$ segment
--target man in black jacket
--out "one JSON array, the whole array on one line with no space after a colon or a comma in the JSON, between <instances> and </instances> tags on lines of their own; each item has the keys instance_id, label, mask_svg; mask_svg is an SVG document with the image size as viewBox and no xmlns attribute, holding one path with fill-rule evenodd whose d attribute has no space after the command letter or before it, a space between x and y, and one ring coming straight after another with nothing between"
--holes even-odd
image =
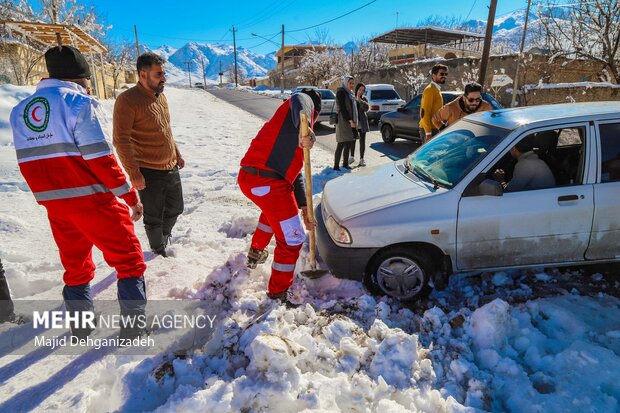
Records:
<instances>
[{"instance_id":1,"label":"man in black jacket","mask_svg":"<svg viewBox=\"0 0 620 413\"><path fill-rule=\"evenodd\" d=\"M0 323L8 322L13 322L17 319L14 313L14 306L10 296L10 292L9 290L1 260L0 261Z\"/></svg>"}]
</instances>

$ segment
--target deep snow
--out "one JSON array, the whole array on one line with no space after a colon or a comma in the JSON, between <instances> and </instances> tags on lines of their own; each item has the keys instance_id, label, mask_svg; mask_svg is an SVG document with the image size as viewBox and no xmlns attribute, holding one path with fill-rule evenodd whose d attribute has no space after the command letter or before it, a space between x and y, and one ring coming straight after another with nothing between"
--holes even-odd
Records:
<instances>
[{"instance_id":1,"label":"deep snow","mask_svg":"<svg viewBox=\"0 0 620 413\"><path fill-rule=\"evenodd\" d=\"M200 90L168 89L173 131L188 166L182 171L186 208L175 229L170 258L149 259L146 277L149 299L210 300L222 304L221 325L207 346L182 359L163 353L153 356L98 354L66 356L34 352L24 356L6 356L0 359L0 411L48 410L101 412L105 411L314 412L474 412L483 411L540 412L611 412L620 410L620 305L617 279L573 271L518 271L453 276L447 290L434 293L427 302L408 308L389 299L369 296L360 283L327 277L312 281L296 278L292 293L307 305L291 310L270 302L264 295L271 261L250 272L244 266L245 255L259 211L242 195L235 183L240 159L262 121ZM7 122L9 106L33 90L0 85L0 253L15 298L59 299L62 271L43 208L37 205L18 171ZM96 251L97 274L94 282L98 299L115 299L114 274ZM331 154L317 148L313 152L316 201L325 182L339 176L330 170ZM135 228L143 245L148 245L141 222ZM10 330L23 327L1 325L0 338ZM298 269L306 267L306 252L302 253ZM110 111L114 102L104 102Z\"/></svg>"}]
</instances>

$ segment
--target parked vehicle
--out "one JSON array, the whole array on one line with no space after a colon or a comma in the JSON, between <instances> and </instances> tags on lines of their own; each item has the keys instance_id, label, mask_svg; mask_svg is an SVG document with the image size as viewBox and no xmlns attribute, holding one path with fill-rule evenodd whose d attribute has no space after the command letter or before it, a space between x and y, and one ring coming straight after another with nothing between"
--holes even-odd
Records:
<instances>
[{"instance_id":1,"label":"parked vehicle","mask_svg":"<svg viewBox=\"0 0 620 413\"><path fill-rule=\"evenodd\" d=\"M417 300L430 290L431 286L444 284L448 274L469 271L489 271L516 268L577 265L620 261L620 102L592 102L585 103L548 105L489 111L470 115L449 127L405 159L338 178L326 183L321 202L316 209L318 251L333 274L339 277L363 280L371 291L406 301ZM493 179L498 169L503 169L509 182L515 166L509 150L524 138L534 141L535 151L552 171L557 185L548 188L504 193L502 185Z\"/></svg>"},{"instance_id":2,"label":"parked vehicle","mask_svg":"<svg viewBox=\"0 0 620 413\"><path fill-rule=\"evenodd\" d=\"M393 86L389 84L371 84L366 86L365 95L369 104L369 110L367 114L369 122L377 123L383 114L398 109L407 103L402 99L400 97Z\"/></svg>"},{"instance_id":3,"label":"parked vehicle","mask_svg":"<svg viewBox=\"0 0 620 413\"><path fill-rule=\"evenodd\" d=\"M196 82L192 85L196 88L203 88L204 86L202 82Z\"/></svg>"},{"instance_id":4,"label":"parked vehicle","mask_svg":"<svg viewBox=\"0 0 620 413\"><path fill-rule=\"evenodd\" d=\"M317 123L324 122L328 122L331 115L335 113L335 105L336 99L335 95L331 90L327 89L321 89L317 87L313 86L299 86L292 90L292 94L296 93L304 89L314 89L318 91L321 95L321 111L317 120Z\"/></svg>"},{"instance_id":5,"label":"parked vehicle","mask_svg":"<svg viewBox=\"0 0 620 413\"><path fill-rule=\"evenodd\" d=\"M418 94L405 105L395 111L384 114L381 118L379 124L379 129L381 132L382 138L385 143L393 143L396 138L402 138L422 142L419 132L420 110L422 94ZM444 104L448 103L462 95L462 92L452 91L441 91ZM490 103L494 109L500 109L504 107L489 94L484 91L481 95L483 99Z\"/></svg>"}]
</instances>

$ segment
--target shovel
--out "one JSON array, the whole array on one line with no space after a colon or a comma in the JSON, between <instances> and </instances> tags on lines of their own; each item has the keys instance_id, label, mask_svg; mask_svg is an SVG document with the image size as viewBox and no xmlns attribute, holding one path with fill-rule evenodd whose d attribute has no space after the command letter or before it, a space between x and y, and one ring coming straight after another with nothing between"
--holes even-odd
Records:
<instances>
[{"instance_id":1,"label":"shovel","mask_svg":"<svg viewBox=\"0 0 620 413\"><path fill-rule=\"evenodd\" d=\"M310 149L303 147L304 159L305 189L308 212L308 220L312 223L316 223L314 215L312 188L312 177L310 157ZM311 279L319 278L327 274L329 272L321 269L317 269L316 256L316 242L315 229L313 228L309 233L310 242L309 249L311 270L302 271L300 274L305 277ZM301 112L300 117L302 136L307 136L309 133L307 115Z\"/></svg>"}]
</instances>

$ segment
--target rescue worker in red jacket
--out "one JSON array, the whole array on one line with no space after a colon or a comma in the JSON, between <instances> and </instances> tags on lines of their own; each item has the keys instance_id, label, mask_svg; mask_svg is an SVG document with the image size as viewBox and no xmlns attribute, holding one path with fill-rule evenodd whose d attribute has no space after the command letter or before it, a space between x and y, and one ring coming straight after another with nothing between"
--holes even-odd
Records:
<instances>
[{"instance_id":1,"label":"rescue worker in red jacket","mask_svg":"<svg viewBox=\"0 0 620 413\"><path fill-rule=\"evenodd\" d=\"M250 147L241 161L238 182L242 192L262 210L248 255L247 266L253 268L266 261L268 253L266 248L275 234L276 244L267 297L287 302L287 291L293 282L295 265L306 236L298 213L301 208L305 226L309 230L315 225L309 222L307 210L303 177L301 171L303 164L303 148L312 148L315 138L312 127L320 111L321 101L319 93L311 88L295 94L278 108L273 116L262 128L251 142ZM302 136L300 113L306 113L309 124L309 136Z\"/></svg>"},{"instance_id":2,"label":"rescue worker in red jacket","mask_svg":"<svg viewBox=\"0 0 620 413\"><path fill-rule=\"evenodd\" d=\"M99 102L87 93L90 83L90 69L83 55L72 46L60 46L49 49L44 55L50 78L40 81L35 93L18 104L12 111L10 119L19 168L38 203L46 208L53 236L58 247L62 264L65 270L63 296L67 310L71 312L94 311L89 284L95 274L95 265L92 259L92 246L100 248L107 263L116 269L118 280L118 296L122 315L129 317L145 316L146 296L144 279L145 265L141 245L134 232L133 221L137 221L143 215L143 208L134 189L130 187L109 145L109 136L106 119ZM134 326L121 326L121 338L132 339L144 332ZM83 339L93 331L85 326L75 326L72 330L73 335ZM122 198L127 205L120 203L116 197Z\"/></svg>"}]
</instances>

